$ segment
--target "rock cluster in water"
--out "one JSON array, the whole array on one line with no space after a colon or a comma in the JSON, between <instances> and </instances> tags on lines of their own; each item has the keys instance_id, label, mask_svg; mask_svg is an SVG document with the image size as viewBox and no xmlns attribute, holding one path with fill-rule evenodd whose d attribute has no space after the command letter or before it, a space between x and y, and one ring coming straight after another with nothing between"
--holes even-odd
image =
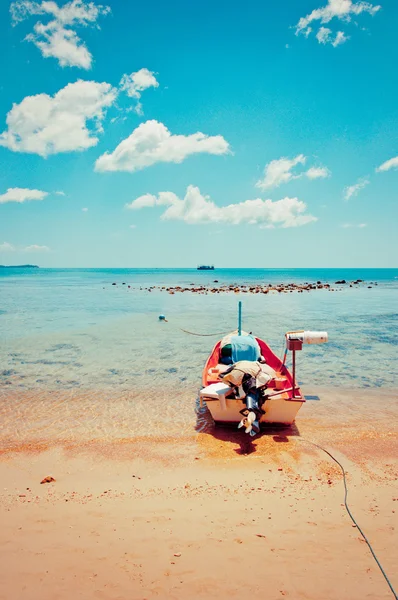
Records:
<instances>
[{"instance_id":1,"label":"rock cluster in water","mask_svg":"<svg viewBox=\"0 0 398 600\"><path fill-rule=\"evenodd\" d=\"M130 289L137 289L148 292L157 291L166 292L170 294L181 293L211 294L222 293L246 293L250 294L289 293L296 292L301 293L314 290L341 291L344 286L354 287L366 283L361 279L347 281L343 279L337 281L333 284L318 281L314 283L306 282L302 284L298 283L276 284L278 285L268 284L245 285L241 284L225 284L216 286L208 285L198 285L191 283L188 287L184 286L156 286L133 288L130 285L126 286ZM377 282L370 282L371 285L366 286L370 289L373 284L377 286ZM118 286L115 281L111 286ZM212 283L219 283L217 279ZM120 285L127 285L125 281Z\"/></svg>"}]
</instances>

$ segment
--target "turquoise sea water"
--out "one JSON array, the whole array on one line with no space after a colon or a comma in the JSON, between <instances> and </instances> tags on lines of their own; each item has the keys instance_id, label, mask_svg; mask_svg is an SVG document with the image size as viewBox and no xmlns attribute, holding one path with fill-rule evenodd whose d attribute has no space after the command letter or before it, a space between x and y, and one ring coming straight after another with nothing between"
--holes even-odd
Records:
<instances>
[{"instance_id":1,"label":"turquoise sea water","mask_svg":"<svg viewBox=\"0 0 398 600\"><path fill-rule=\"evenodd\" d=\"M301 383L312 386L395 387L398 382L397 340L398 326L398 269L365 269L245 270L217 269L213 271L149 269L0 269L0 390L11 391L67 390L77 394L85 390L103 390L116 394L134 389L167 392L173 390L194 397L200 384L201 370L212 346L220 336L199 337L186 334L181 329L199 333L226 332L236 328L238 299L243 301L243 328L266 340L278 355L282 354L284 332L296 329L328 330L330 342L324 346L306 346L298 358L298 372ZM231 293L208 294L178 293L171 295L164 291L145 289L154 286L185 286L207 284L215 287L225 284L271 284L295 282L334 282L342 279L351 280L362 279L366 282L352 287L340 285L341 291L316 290L302 293L239 294ZM162 313L168 317L168 323L160 323L157 316Z\"/></svg>"}]
</instances>

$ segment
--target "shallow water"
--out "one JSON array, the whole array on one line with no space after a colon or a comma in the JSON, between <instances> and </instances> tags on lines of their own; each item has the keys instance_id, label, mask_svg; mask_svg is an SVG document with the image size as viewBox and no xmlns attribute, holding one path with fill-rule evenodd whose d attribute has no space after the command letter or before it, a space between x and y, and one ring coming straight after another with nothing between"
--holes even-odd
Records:
<instances>
[{"instance_id":1,"label":"shallow water","mask_svg":"<svg viewBox=\"0 0 398 600\"><path fill-rule=\"evenodd\" d=\"M284 332L296 329L328 330L330 342L324 345L306 346L297 358L299 383L316 393L318 388L395 388L398 382L397 339L398 325L398 271L243 271L199 272L195 271L61 270L7 271L0 274L0 391L3 431L9 440L13 432L22 441L27 435L38 439L42 434L91 435L128 436L135 433L159 435L171 431L183 433L207 427L206 420L197 422L196 403L203 365L219 335L201 337L184 333L182 329L204 334L229 332L237 326L237 300L243 300L243 327L267 341L276 354L282 356ZM342 278L367 280L363 284L332 292L324 289L305 292L257 294L213 293L199 295L190 292L170 294L165 291L144 289L153 286L201 284L241 284L315 281L332 282ZM157 320L160 313L167 315L168 323ZM149 429L144 414L150 415Z\"/></svg>"}]
</instances>

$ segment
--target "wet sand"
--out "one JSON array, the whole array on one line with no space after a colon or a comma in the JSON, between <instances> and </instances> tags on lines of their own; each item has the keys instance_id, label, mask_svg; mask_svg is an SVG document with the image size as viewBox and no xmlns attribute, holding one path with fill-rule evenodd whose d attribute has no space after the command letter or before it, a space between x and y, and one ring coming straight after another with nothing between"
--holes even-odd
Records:
<instances>
[{"instance_id":1,"label":"wet sand","mask_svg":"<svg viewBox=\"0 0 398 600\"><path fill-rule=\"evenodd\" d=\"M26 398L2 397L0 445L1 514L0 545L0 598L10 600L89 598L109 599L196 598L285 598L313 600L392 599L391 593L357 528L352 523L343 507L344 493L341 471L328 456L308 442L313 441L331 451L347 470L350 509L367 535L392 583L398 588L397 568L398 460L398 394L385 390L353 391L338 389L321 392L321 402L308 402L299 413L296 424L291 428L269 427L254 441L234 429L214 429L205 412L193 418L193 409L178 418L171 413L151 431L145 430L140 406L121 417L125 402L116 398L111 413L108 405L98 414L95 428L85 405L58 397L51 413L50 396L35 413L33 402L26 408ZM39 484L48 474L56 478L54 483ZM106 421L112 416L117 423L110 428Z\"/></svg>"}]
</instances>

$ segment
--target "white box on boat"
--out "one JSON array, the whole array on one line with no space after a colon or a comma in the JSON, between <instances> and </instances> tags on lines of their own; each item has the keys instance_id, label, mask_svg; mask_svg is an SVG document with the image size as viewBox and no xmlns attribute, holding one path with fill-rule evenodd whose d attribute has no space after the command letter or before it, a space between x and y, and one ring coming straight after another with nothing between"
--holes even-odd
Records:
<instances>
[{"instance_id":1,"label":"white box on boat","mask_svg":"<svg viewBox=\"0 0 398 600\"><path fill-rule=\"evenodd\" d=\"M206 398L214 399L220 401L221 406L222 410L226 410L226 396L232 391L230 386L229 386L224 383L220 382L221 383L215 383L208 386L202 389L199 394L200 398L206 400Z\"/></svg>"}]
</instances>

